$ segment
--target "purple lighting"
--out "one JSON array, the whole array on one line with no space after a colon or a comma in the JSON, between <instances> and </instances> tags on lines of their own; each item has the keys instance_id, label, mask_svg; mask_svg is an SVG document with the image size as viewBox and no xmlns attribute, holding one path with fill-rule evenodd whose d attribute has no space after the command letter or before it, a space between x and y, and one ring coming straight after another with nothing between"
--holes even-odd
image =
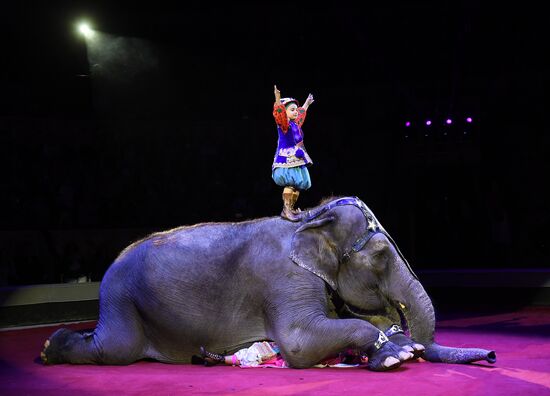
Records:
<instances>
[{"instance_id":1,"label":"purple lighting","mask_svg":"<svg viewBox=\"0 0 550 396\"><path fill-rule=\"evenodd\" d=\"M472 118L471 117L467 117L466 120L466 122L471 123L472 122Z\"/></svg>"},{"instance_id":2,"label":"purple lighting","mask_svg":"<svg viewBox=\"0 0 550 396\"><path fill-rule=\"evenodd\" d=\"M446 124L450 125L452 122L452 120L451 119L447 119L446 122Z\"/></svg>"},{"instance_id":3,"label":"purple lighting","mask_svg":"<svg viewBox=\"0 0 550 396\"><path fill-rule=\"evenodd\" d=\"M426 123L427 126L429 126L433 123L432 122L431 120L427 120Z\"/></svg>"},{"instance_id":4,"label":"purple lighting","mask_svg":"<svg viewBox=\"0 0 550 396\"><path fill-rule=\"evenodd\" d=\"M406 127L408 127L412 124L411 123L410 121L406 121L405 124Z\"/></svg>"}]
</instances>

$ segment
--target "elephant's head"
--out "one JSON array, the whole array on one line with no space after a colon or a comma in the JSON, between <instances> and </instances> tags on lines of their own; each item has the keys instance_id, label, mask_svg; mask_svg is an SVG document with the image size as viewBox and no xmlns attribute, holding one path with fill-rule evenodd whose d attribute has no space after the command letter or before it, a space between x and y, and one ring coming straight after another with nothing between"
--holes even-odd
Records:
<instances>
[{"instance_id":1,"label":"elephant's head","mask_svg":"<svg viewBox=\"0 0 550 396\"><path fill-rule=\"evenodd\" d=\"M432 303L426 292L393 240L380 224L372 212L362 201L355 197L347 197L334 200L307 212L301 225L294 234L290 258L298 265L314 273L326 281L329 286L348 304L366 311L379 311L390 305L401 312L407 323L411 338L425 346L426 350L424 356L427 360L463 363L484 359L494 363L494 352L477 349L464 349L444 347L434 343L435 317Z\"/></svg>"}]
</instances>

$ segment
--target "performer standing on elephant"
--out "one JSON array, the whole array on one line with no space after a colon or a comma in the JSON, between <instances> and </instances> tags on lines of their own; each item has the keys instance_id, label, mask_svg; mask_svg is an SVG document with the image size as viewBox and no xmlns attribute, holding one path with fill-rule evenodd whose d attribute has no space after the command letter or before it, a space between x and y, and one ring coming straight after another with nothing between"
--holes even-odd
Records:
<instances>
[{"instance_id":1,"label":"performer standing on elephant","mask_svg":"<svg viewBox=\"0 0 550 396\"><path fill-rule=\"evenodd\" d=\"M299 103L296 99L288 97L281 99L281 94L275 84L274 88L275 100L273 112L278 132L278 143L272 167L272 177L276 184L284 188L282 196L284 204L281 217L291 221L301 220L299 210L295 210L294 206L301 190L308 190L311 186L311 179L307 167L313 163L304 146L302 126L305 120L308 107L314 102L313 96L309 94L303 106L299 108Z\"/></svg>"}]
</instances>

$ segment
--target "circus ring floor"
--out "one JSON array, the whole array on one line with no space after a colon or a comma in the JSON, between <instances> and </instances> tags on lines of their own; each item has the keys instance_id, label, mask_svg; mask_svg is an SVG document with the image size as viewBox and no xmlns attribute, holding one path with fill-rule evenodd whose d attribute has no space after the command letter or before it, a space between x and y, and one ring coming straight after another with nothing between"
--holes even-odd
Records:
<instances>
[{"instance_id":1,"label":"circus ring floor","mask_svg":"<svg viewBox=\"0 0 550 396\"><path fill-rule=\"evenodd\" d=\"M420 360L407 363L395 370L382 373L371 372L361 368L344 368L284 369L265 368L247 369L228 366L207 367L191 365L171 365L144 360L128 366L63 365L43 366L38 355L45 340L60 324L0 331L0 395L7 395L146 395L226 394L253 395L363 394L414 395L550 395L550 306L529 306L520 308L463 312L438 312L436 339L439 344L461 347L479 347L497 351L496 364L481 363L464 365L431 363ZM94 328L94 320L64 325L74 329Z\"/></svg>"}]
</instances>

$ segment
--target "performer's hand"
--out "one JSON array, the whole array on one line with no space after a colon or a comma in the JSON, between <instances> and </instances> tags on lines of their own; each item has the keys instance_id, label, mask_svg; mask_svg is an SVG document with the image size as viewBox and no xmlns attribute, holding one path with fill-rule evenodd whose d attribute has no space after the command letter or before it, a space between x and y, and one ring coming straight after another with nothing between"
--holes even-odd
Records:
<instances>
[{"instance_id":1,"label":"performer's hand","mask_svg":"<svg viewBox=\"0 0 550 396\"><path fill-rule=\"evenodd\" d=\"M314 99L312 94L309 94L305 102L303 107L307 110L308 106L314 102Z\"/></svg>"},{"instance_id":2,"label":"performer's hand","mask_svg":"<svg viewBox=\"0 0 550 396\"><path fill-rule=\"evenodd\" d=\"M278 104L280 104L281 93L280 92L276 86L275 84L274 86L275 102Z\"/></svg>"}]
</instances>

